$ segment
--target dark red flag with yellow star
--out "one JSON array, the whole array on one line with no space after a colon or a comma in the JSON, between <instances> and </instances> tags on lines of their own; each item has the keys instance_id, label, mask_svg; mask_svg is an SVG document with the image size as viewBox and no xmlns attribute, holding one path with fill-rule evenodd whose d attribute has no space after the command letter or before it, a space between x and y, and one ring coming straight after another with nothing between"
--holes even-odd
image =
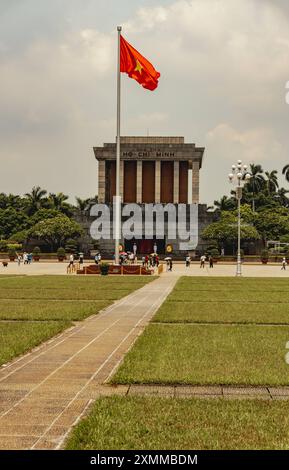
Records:
<instances>
[{"instance_id":1,"label":"dark red flag with yellow star","mask_svg":"<svg viewBox=\"0 0 289 470\"><path fill-rule=\"evenodd\" d=\"M128 74L129 77L134 79L145 88L150 90L154 90L158 85L158 81L160 74L147 59L143 56L120 35L120 72L124 72Z\"/></svg>"}]
</instances>

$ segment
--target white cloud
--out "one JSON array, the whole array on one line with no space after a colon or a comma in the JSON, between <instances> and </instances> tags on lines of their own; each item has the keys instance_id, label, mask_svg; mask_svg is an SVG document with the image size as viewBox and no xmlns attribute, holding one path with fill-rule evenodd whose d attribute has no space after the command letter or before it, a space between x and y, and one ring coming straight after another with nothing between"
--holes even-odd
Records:
<instances>
[{"instance_id":1,"label":"white cloud","mask_svg":"<svg viewBox=\"0 0 289 470\"><path fill-rule=\"evenodd\" d=\"M221 181L232 161L240 157L248 162L255 161L279 168L287 161L289 106L285 104L285 84L289 79L289 17L272 2L253 0L177 0L167 5L161 4L156 0L154 7L142 7L123 22L123 35L162 72L158 89L152 93L140 87L126 76L122 77L122 129L125 134L146 134L181 135L201 146L207 145L201 182L203 201L211 201L223 187ZM69 7L65 18L73 17L73 21L61 23L57 34L43 36L27 34L29 41L9 54L9 43L1 38L0 49L0 122L0 160L4 191L27 192L33 184L41 184L52 190L84 195L94 193L96 185L92 146L115 140L116 82L116 31L106 30L100 22L95 29L89 21L77 24L75 11ZM8 31L17 38L22 11L15 8L13 14L14 22ZM15 172L15 168L24 166L29 178ZM58 169L52 178L48 170L53 161ZM122 20L121 2L114 1L116 11ZM214 179L216 162L218 162L218 182Z\"/></svg>"},{"instance_id":2,"label":"white cloud","mask_svg":"<svg viewBox=\"0 0 289 470\"><path fill-rule=\"evenodd\" d=\"M273 165L281 156L285 154L285 150L274 134L273 129L257 128L249 129L243 132L232 127L226 123L221 123L213 129L208 132L207 137L208 146L212 152L219 154L221 153L222 157L228 160L230 166L231 161L240 159L247 163L258 163Z\"/></svg>"}]
</instances>

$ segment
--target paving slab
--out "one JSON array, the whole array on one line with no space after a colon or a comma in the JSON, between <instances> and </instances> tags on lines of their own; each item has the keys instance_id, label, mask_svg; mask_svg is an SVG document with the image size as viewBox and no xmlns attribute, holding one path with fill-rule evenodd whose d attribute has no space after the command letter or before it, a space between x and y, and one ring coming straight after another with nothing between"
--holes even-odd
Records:
<instances>
[{"instance_id":1,"label":"paving slab","mask_svg":"<svg viewBox=\"0 0 289 470\"><path fill-rule=\"evenodd\" d=\"M173 397L174 395L174 387L172 386L167 386L149 385L145 386L141 385L132 385L128 391L128 395L137 395L156 396L160 396Z\"/></svg>"},{"instance_id":2,"label":"paving slab","mask_svg":"<svg viewBox=\"0 0 289 470\"><path fill-rule=\"evenodd\" d=\"M87 410L93 399L111 393L103 384L112 374L128 350L173 288L177 278L161 277L111 305L98 314L83 321L39 347L0 370L0 393L5 399L0 412L0 427L2 434L0 441L0 449L37 449L44 448L55 449L59 447L71 428ZM113 387L113 393L126 395L128 387ZM27 432L20 436L17 427L21 423L25 423ZM37 427L41 423L42 428Z\"/></svg>"},{"instance_id":3,"label":"paving slab","mask_svg":"<svg viewBox=\"0 0 289 470\"><path fill-rule=\"evenodd\" d=\"M177 386L176 389L176 397L190 396L201 395L222 395L222 387L220 386Z\"/></svg>"},{"instance_id":4,"label":"paving slab","mask_svg":"<svg viewBox=\"0 0 289 470\"><path fill-rule=\"evenodd\" d=\"M269 387L269 391L272 396L272 397L281 396L288 396L289 398L289 387L287 386L283 386L285 387Z\"/></svg>"},{"instance_id":5,"label":"paving slab","mask_svg":"<svg viewBox=\"0 0 289 470\"><path fill-rule=\"evenodd\" d=\"M245 387L224 386L223 389L223 393L225 396L228 395L233 395L237 396L242 395L249 395L256 396L265 395L269 395L268 389L265 387L251 386L253 387L243 386Z\"/></svg>"}]
</instances>

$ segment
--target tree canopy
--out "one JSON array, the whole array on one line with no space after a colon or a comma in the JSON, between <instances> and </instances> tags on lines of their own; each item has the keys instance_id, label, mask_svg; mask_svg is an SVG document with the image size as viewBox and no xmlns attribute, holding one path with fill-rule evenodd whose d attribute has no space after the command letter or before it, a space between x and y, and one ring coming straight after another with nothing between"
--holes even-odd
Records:
<instances>
[{"instance_id":1,"label":"tree canopy","mask_svg":"<svg viewBox=\"0 0 289 470\"><path fill-rule=\"evenodd\" d=\"M47 219L39 222L29 231L29 235L34 238L41 240L43 240L50 245L53 250L57 249L60 246L64 246L66 240L75 237L79 237L82 233L82 229L80 225L75 221L64 215L59 215L56 217Z\"/></svg>"}]
</instances>

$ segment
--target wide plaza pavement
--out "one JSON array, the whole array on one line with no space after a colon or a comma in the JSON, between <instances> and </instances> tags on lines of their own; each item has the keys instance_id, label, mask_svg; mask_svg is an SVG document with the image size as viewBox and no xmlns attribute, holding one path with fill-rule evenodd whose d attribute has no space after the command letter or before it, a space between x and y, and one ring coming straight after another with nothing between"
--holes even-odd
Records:
<instances>
[{"instance_id":1,"label":"wide plaza pavement","mask_svg":"<svg viewBox=\"0 0 289 470\"><path fill-rule=\"evenodd\" d=\"M66 269L67 269L68 262L59 263L59 262L35 262L30 265L25 265L21 264L20 266L15 262L9 263L7 268L5 268L0 265L0 275L6 274L13 275L67 275ZM232 263L228 264L218 263L214 265L214 268L209 268L208 262L204 269L199 267L199 263L192 263L190 267L186 268L184 262L175 262L173 265L173 271L167 273L165 265L164 266L164 275L171 276L181 276L185 275L192 276L235 276L236 270L236 265ZM248 277L289 277L289 265L286 270L281 270L281 264L270 264L264 265L260 264L242 264L242 275ZM93 262L87 262L85 265L93 264Z\"/></svg>"}]
</instances>

